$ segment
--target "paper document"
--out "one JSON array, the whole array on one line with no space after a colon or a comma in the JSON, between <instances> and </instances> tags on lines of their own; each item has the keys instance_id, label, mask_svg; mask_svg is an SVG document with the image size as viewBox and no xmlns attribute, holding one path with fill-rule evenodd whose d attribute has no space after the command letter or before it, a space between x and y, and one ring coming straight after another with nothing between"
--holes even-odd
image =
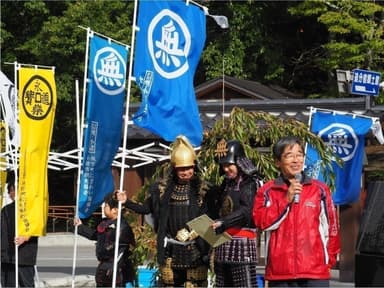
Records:
<instances>
[{"instance_id":1,"label":"paper document","mask_svg":"<svg viewBox=\"0 0 384 288\"><path fill-rule=\"evenodd\" d=\"M221 234L216 234L211 225L211 224L215 222L208 216L204 214L188 222L187 223L188 227L192 230L196 231L199 235L201 237L209 243L212 247L216 247L232 239L232 238L229 234L225 232Z\"/></svg>"}]
</instances>

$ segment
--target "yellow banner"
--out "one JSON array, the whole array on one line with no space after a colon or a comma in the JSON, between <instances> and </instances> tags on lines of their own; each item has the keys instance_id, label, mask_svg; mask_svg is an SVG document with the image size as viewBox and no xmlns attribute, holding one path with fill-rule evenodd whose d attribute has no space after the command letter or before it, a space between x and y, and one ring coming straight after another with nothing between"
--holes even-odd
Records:
<instances>
[{"instance_id":1,"label":"yellow banner","mask_svg":"<svg viewBox=\"0 0 384 288\"><path fill-rule=\"evenodd\" d=\"M48 160L54 119L56 107L56 88L53 70L32 68L19 68L19 74L18 104L19 102L20 141L19 183L17 192L18 208L18 234L25 236L44 236L46 233L46 226L48 215L48 203L49 199L48 188Z\"/></svg>"},{"instance_id":2,"label":"yellow banner","mask_svg":"<svg viewBox=\"0 0 384 288\"><path fill-rule=\"evenodd\" d=\"M7 174L6 169L6 157L2 156L0 156L0 207L4 206L3 205L3 201L6 184L6 178ZM6 128L5 123L4 121L0 121L0 155L6 151Z\"/></svg>"}]
</instances>

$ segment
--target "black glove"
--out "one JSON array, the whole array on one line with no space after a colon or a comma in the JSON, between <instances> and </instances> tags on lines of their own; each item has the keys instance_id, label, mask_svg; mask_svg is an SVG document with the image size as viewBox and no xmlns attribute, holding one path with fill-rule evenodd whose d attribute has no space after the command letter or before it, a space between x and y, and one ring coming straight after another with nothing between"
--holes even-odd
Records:
<instances>
[{"instance_id":1,"label":"black glove","mask_svg":"<svg viewBox=\"0 0 384 288\"><path fill-rule=\"evenodd\" d=\"M226 229L226 228L223 221L219 221L221 222L221 225L220 225L214 229L216 235L219 234L223 233Z\"/></svg>"}]
</instances>

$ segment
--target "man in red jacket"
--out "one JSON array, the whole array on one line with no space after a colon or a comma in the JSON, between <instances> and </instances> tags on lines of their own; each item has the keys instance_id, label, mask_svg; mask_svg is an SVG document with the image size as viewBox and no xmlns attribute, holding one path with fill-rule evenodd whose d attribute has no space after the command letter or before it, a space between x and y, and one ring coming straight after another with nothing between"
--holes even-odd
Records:
<instances>
[{"instance_id":1,"label":"man in red jacket","mask_svg":"<svg viewBox=\"0 0 384 288\"><path fill-rule=\"evenodd\" d=\"M268 182L257 191L253 211L254 224L266 233L266 265L265 278L268 282L269 287L329 287L330 269L336 262L336 257L340 250L339 231L338 221L335 207L333 203L330 191L326 184L310 178L302 172L304 164L304 151L302 141L298 138L290 136L281 139L273 146L273 153L277 166L281 173L279 177Z\"/></svg>"}]
</instances>

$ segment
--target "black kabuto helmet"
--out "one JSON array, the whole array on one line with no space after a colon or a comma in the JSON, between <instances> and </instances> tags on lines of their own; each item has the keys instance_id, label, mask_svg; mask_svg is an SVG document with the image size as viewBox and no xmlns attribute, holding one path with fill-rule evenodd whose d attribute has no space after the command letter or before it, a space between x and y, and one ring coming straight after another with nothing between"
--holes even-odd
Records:
<instances>
[{"instance_id":1,"label":"black kabuto helmet","mask_svg":"<svg viewBox=\"0 0 384 288\"><path fill-rule=\"evenodd\" d=\"M225 140L221 140L217 145L217 149L216 151L218 159L219 164L236 164L238 159L241 158L245 157L245 154L244 149L241 143L237 140L230 140L226 143Z\"/></svg>"}]
</instances>

